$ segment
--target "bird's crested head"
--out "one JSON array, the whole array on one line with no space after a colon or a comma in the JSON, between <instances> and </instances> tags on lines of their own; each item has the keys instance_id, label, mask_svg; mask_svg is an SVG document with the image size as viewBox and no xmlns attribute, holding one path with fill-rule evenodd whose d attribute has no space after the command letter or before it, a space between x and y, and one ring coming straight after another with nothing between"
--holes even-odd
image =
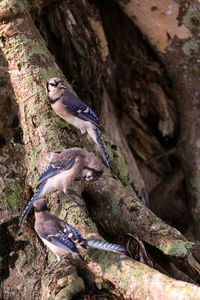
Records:
<instances>
[{"instance_id":1,"label":"bird's crested head","mask_svg":"<svg viewBox=\"0 0 200 300\"><path fill-rule=\"evenodd\" d=\"M39 212L43 211L48 210L48 209L46 205L46 201L44 200L39 200L41 199L37 200L33 203L33 204L35 212Z\"/></svg>"},{"instance_id":2,"label":"bird's crested head","mask_svg":"<svg viewBox=\"0 0 200 300\"><path fill-rule=\"evenodd\" d=\"M66 87L61 79L57 77L53 77L55 78L51 78L47 81L46 88L46 93L51 103L54 103L61 98L66 88Z\"/></svg>"},{"instance_id":3,"label":"bird's crested head","mask_svg":"<svg viewBox=\"0 0 200 300\"><path fill-rule=\"evenodd\" d=\"M103 173L103 165L99 158L93 153L88 151L85 157L85 176L84 176L86 181L91 181L89 182L96 181Z\"/></svg>"}]
</instances>

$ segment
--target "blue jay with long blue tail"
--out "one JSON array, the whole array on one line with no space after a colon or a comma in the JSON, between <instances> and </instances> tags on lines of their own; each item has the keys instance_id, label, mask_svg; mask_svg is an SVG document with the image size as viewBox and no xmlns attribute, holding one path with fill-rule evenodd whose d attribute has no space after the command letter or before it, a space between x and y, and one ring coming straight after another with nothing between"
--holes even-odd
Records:
<instances>
[{"instance_id":1,"label":"blue jay with long blue tail","mask_svg":"<svg viewBox=\"0 0 200 300\"><path fill-rule=\"evenodd\" d=\"M93 153L81 148L75 147L66 150L57 156L49 163L41 174L39 179L37 183L37 189L35 193L25 208L19 220L19 224L20 226L23 220L30 210L34 203L38 198L43 196L55 190L63 189L64 193L71 198L69 192L68 188L71 183L75 180L79 180L83 179L89 182L92 182L96 180L102 175L103 171L103 166L99 158Z\"/></svg>"},{"instance_id":2,"label":"blue jay with long blue tail","mask_svg":"<svg viewBox=\"0 0 200 300\"><path fill-rule=\"evenodd\" d=\"M99 124L99 120L93 111L76 96L67 90L66 86L65 86L60 78L55 77L48 80L46 87L46 92L51 105L56 114L57 114L66 121L76 127L80 130L82 134L87 133L98 146L99 147L106 162L109 168L111 169L111 166L109 158L97 128L103 130L102 126Z\"/></svg>"},{"instance_id":3,"label":"blue jay with long blue tail","mask_svg":"<svg viewBox=\"0 0 200 300\"><path fill-rule=\"evenodd\" d=\"M52 267L44 273L49 273L53 271L55 267L59 264L62 259L67 257L70 253L77 257L81 258L80 252L84 249L89 248L95 248L115 252L123 254L128 253L125 247L120 245L108 243L100 241L92 240L86 240L78 233L79 232L67 223L55 216L50 213L47 208L45 200L38 200L33 204L35 213L35 229L37 233L45 245L56 255L57 261Z\"/></svg>"}]
</instances>

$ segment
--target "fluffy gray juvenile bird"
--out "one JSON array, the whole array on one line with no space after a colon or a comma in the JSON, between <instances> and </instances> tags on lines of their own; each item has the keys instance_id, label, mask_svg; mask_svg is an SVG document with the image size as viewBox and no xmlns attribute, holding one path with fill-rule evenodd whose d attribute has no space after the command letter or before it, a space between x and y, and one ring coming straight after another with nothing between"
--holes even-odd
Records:
<instances>
[{"instance_id":1,"label":"fluffy gray juvenile bird","mask_svg":"<svg viewBox=\"0 0 200 300\"><path fill-rule=\"evenodd\" d=\"M52 107L57 114L66 121L74 126L80 130L83 135L86 132L99 147L106 162L109 168L111 169L111 166L109 158L104 146L97 128L103 129L101 125L99 124L99 120L93 111L76 96L67 90L66 86L65 86L60 78L56 77L48 80L46 87L46 91L47 95Z\"/></svg>"},{"instance_id":2,"label":"fluffy gray juvenile bird","mask_svg":"<svg viewBox=\"0 0 200 300\"><path fill-rule=\"evenodd\" d=\"M48 270L44 273L48 273L52 272L62 259L68 256L70 253L80 258L81 258L79 251L90 247L124 254L127 252L126 248L120 245L108 243L100 241L92 240L87 240L82 237L74 228L67 223L55 216L49 213L44 200L38 200L34 202L35 218L35 229L37 233L42 240L45 245L55 254L57 258L57 262Z\"/></svg>"},{"instance_id":3,"label":"fluffy gray juvenile bird","mask_svg":"<svg viewBox=\"0 0 200 300\"><path fill-rule=\"evenodd\" d=\"M83 179L89 182L95 181L102 175L103 171L103 166L99 158L93 153L77 147L73 147L66 150L57 156L49 163L41 174L39 179L37 183L37 189L35 193L25 208L19 220L19 224L20 226L24 218L28 213L33 205L34 201L38 198L43 196L55 190L59 189L63 189L64 193L69 196L68 192L68 188L71 183L75 180L79 180Z\"/></svg>"}]
</instances>

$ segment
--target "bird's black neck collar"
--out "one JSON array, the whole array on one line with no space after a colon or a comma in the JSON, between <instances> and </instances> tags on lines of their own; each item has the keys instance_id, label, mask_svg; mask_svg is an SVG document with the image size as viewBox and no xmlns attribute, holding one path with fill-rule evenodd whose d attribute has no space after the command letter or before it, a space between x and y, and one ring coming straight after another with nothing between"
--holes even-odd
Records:
<instances>
[{"instance_id":1,"label":"bird's black neck collar","mask_svg":"<svg viewBox=\"0 0 200 300\"><path fill-rule=\"evenodd\" d=\"M61 97L60 95L59 97L58 97L54 99L53 99L49 97L48 98L51 104L53 104L57 102Z\"/></svg>"}]
</instances>

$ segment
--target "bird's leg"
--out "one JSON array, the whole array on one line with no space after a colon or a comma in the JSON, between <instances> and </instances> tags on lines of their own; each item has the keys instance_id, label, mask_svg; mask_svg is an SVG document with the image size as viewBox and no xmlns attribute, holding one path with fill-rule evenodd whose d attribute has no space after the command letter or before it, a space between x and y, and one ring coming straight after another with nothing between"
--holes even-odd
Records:
<instances>
[{"instance_id":1,"label":"bird's leg","mask_svg":"<svg viewBox=\"0 0 200 300\"><path fill-rule=\"evenodd\" d=\"M61 261L61 257L58 257L57 255L57 261L51 268L47 268L44 272L45 275L51 273L60 262Z\"/></svg>"},{"instance_id":2,"label":"bird's leg","mask_svg":"<svg viewBox=\"0 0 200 300\"><path fill-rule=\"evenodd\" d=\"M77 142L79 142L82 137L83 139L84 134L85 136L87 132L82 133L71 145L69 145L70 148L75 147Z\"/></svg>"},{"instance_id":3,"label":"bird's leg","mask_svg":"<svg viewBox=\"0 0 200 300\"><path fill-rule=\"evenodd\" d=\"M75 191L68 189L65 193L66 196L69 197L70 200L76 204L71 205L69 208L76 206L80 207L81 208L85 208L85 205L82 205L77 202L73 196L74 196L74 195L82 200L82 199Z\"/></svg>"}]
</instances>

